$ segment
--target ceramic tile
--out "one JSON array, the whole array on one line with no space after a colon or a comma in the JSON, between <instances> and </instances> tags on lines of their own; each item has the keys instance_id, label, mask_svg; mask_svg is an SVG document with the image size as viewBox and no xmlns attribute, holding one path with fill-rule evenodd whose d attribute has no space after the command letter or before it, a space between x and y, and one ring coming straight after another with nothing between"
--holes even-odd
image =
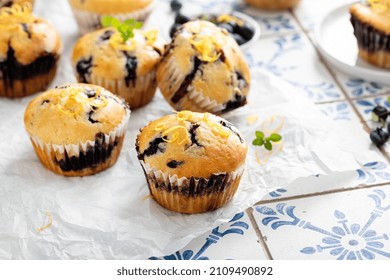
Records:
<instances>
[{"instance_id":1,"label":"ceramic tile","mask_svg":"<svg viewBox=\"0 0 390 280\"><path fill-rule=\"evenodd\" d=\"M340 102L336 102L323 104L319 104L317 105L321 112L332 120L334 121L347 123L348 121L349 125L355 125L360 123L360 120L356 115L353 109L350 104L346 101L342 101Z\"/></svg>"},{"instance_id":2,"label":"ceramic tile","mask_svg":"<svg viewBox=\"0 0 390 280\"><path fill-rule=\"evenodd\" d=\"M366 98L353 101L357 109L363 120L367 122L367 123L370 127L374 127L377 125L370 121L372 120L371 114L372 110L378 105L382 105L388 109L390 109L390 104L387 98L387 96L378 96L376 97Z\"/></svg>"},{"instance_id":3,"label":"ceramic tile","mask_svg":"<svg viewBox=\"0 0 390 280\"><path fill-rule=\"evenodd\" d=\"M299 199L278 203L271 203L255 207L253 212L273 259L304 259L313 260L318 259L341 260L345 259L349 260L360 259L368 260L377 259L390 259L390 240L389 236L390 226L388 222L390 218L390 186L384 186L377 188L370 188Z\"/></svg>"},{"instance_id":4,"label":"ceramic tile","mask_svg":"<svg viewBox=\"0 0 390 280\"><path fill-rule=\"evenodd\" d=\"M325 67L320 60L315 50L312 45L303 33L296 33L287 35L260 39L257 43L246 52L247 59L250 67L254 69L258 67L264 69L294 85L302 94L314 102L323 102L343 99L343 94Z\"/></svg>"},{"instance_id":5,"label":"ceramic tile","mask_svg":"<svg viewBox=\"0 0 390 280\"><path fill-rule=\"evenodd\" d=\"M305 29L305 30L309 31L313 30L317 22L330 11L335 8L349 3L356 2L352 0L315 0L317 1L309 0L302 0L300 4L292 11L296 16L302 25Z\"/></svg>"},{"instance_id":6,"label":"ceramic tile","mask_svg":"<svg viewBox=\"0 0 390 280\"><path fill-rule=\"evenodd\" d=\"M366 80L358 78L354 78L344 74L336 71L336 77L342 87L349 97L354 99L357 98L368 97L386 93L390 93L390 86L384 86L375 82L366 81Z\"/></svg>"},{"instance_id":7,"label":"ceramic tile","mask_svg":"<svg viewBox=\"0 0 390 280\"><path fill-rule=\"evenodd\" d=\"M183 249L175 253L159 258L150 258L154 259L193 260L199 260L212 259L216 260L229 259L251 259L262 260L266 259L261 246L258 241L258 238L249 219L248 215L244 211L235 215L232 220L195 239Z\"/></svg>"}]
</instances>

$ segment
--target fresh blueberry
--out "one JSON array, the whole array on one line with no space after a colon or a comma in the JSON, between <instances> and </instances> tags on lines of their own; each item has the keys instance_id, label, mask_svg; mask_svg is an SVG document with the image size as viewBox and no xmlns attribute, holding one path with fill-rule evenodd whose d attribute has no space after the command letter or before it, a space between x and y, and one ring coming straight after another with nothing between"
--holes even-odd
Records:
<instances>
[{"instance_id":1,"label":"fresh blueberry","mask_svg":"<svg viewBox=\"0 0 390 280\"><path fill-rule=\"evenodd\" d=\"M377 105L372 111L372 120L376 122L385 122L389 114L388 110L384 107L380 105Z\"/></svg>"},{"instance_id":2,"label":"fresh blueberry","mask_svg":"<svg viewBox=\"0 0 390 280\"><path fill-rule=\"evenodd\" d=\"M170 6L172 10L172 11L177 12L179 12L180 11L182 7L182 3L178 0L172 0L170 4Z\"/></svg>"},{"instance_id":3,"label":"fresh blueberry","mask_svg":"<svg viewBox=\"0 0 390 280\"><path fill-rule=\"evenodd\" d=\"M179 24L183 24L191 20L190 18L180 13L178 13L175 18L175 23Z\"/></svg>"},{"instance_id":4,"label":"fresh blueberry","mask_svg":"<svg viewBox=\"0 0 390 280\"><path fill-rule=\"evenodd\" d=\"M386 131L379 127L377 129L373 130L370 134L371 141L378 147L380 147L384 144L385 144L388 139L389 139L389 135Z\"/></svg>"},{"instance_id":5,"label":"fresh blueberry","mask_svg":"<svg viewBox=\"0 0 390 280\"><path fill-rule=\"evenodd\" d=\"M243 24L245 25L238 27L237 33L241 35L242 37L248 41L253 38L254 34L254 28L251 26L247 24Z\"/></svg>"},{"instance_id":6,"label":"fresh blueberry","mask_svg":"<svg viewBox=\"0 0 390 280\"><path fill-rule=\"evenodd\" d=\"M231 35L236 42L240 45L241 45L247 42L241 35L234 33L232 34Z\"/></svg>"},{"instance_id":7,"label":"fresh blueberry","mask_svg":"<svg viewBox=\"0 0 390 280\"><path fill-rule=\"evenodd\" d=\"M226 29L229 33L233 33L234 31L234 27L227 23L223 23L218 25L221 29L222 28Z\"/></svg>"},{"instance_id":8,"label":"fresh blueberry","mask_svg":"<svg viewBox=\"0 0 390 280\"><path fill-rule=\"evenodd\" d=\"M173 24L170 30L170 36L172 39L175 33L181 25L182 24Z\"/></svg>"}]
</instances>

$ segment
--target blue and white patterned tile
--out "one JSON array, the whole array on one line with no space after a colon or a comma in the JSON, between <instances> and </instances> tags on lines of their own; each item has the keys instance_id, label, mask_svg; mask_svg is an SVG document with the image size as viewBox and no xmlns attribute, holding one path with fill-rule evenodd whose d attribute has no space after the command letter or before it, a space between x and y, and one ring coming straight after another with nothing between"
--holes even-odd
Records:
<instances>
[{"instance_id":1,"label":"blue and white patterned tile","mask_svg":"<svg viewBox=\"0 0 390 280\"><path fill-rule=\"evenodd\" d=\"M327 192L328 191L341 190L349 188L353 188L359 186L365 186L390 182L390 166L382 156L378 155L377 161L373 161L363 164L361 168L353 171L332 174L327 176L315 175L311 177L298 179L287 187L281 188L271 192L262 200L271 200L292 197L311 194Z\"/></svg>"},{"instance_id":2,"label":"blue and white patterned tile","mask_svg":"<svg viewBox=\"0 0 390 280\"><path fill-rule=\"evenodd\" d=\"M353 101L357 109L363 120L367 122L367 123L370 127L374 127L377 125L370 120L372 120L371 113L374 108L378 105L382 105L388 109L390 109L390 104L387 96L378 96L376 97L366 98Z\"/></svg>"},{"instance_id":3,"label":"blue and white patterned tile","mask_svg":"<svg viewBox=\"0 0 390 280\"><path fill-rule=\"evenodd\" d=\"M390 185L373 188L342 192L307 198L291 200L281 203L271 203L255 207L253 212L273 259L306 259L355 260L390 259L390 240L389 236L390 228Z\"/></svg>"},{"instance_id":4,"label":"blue and white patterned tile","mask_svg":"<svg viewBox=\"0 0 390 280\"><path fill-rule=\"evenodd\" d=\"M357 2L353 0L315 0L317 1L309 0L302 0L301 2L293 11L296 16L306 31L312 31L317 23L319 19L326 15L328 12L337 7L348 3Z\"/></svg>"},{"instance_id":5,"label":"blue and white patterned tile","mask_svg":"<svg viewBox=\"0 0 390 280\"><path fill-rule=\"evenodd\" d=\"M149 259L182 260L215 260L238 259L250 259L265 260L266 258L261 246L258 241L257 235L253 228L248 216L245 212L240 212L233 217L229 222L215 228L211 231L206 233L190 242L186 247L181 250L166 256L160 257L152 257Z\"/></svg>"},{"instance_id":6,"label":"blue and white patterned tile","mask_svg":"<svg viewBox=\"0 0 390 280\"><path fill-rule=\"evenodd\" d=\"M360 78L356 78L350 77L340 72L336 72L336 76L341 85L350 98L360 98L374 96L388 92L390 93L390 86L384 86L375 82L368 81Z\"/></svg>"},{"instance_id":7,"label":"blue and white patterned tile","mask_svg":"<svg viewBox=\"0 0 390 280\"><path fill-rule=\"evenodd\" d=\"M322 104L318 104L317 106L321 111L324 115L331 119L331 120L339 122L348 123L351 125L355 125L356 123L360 123L360 119L358 118L350 104L346 101L342 101L340 102L335 102Z\"/></svg>"},{"instance_id":8,"label":"blue and white patterned tile","mask_svg":"<svg viewBox=\"0 0 390 280\"><path fill-rule=\"evenodd\" d=\"M341 91L326 68L322 63L320 59L312 45L303 33L295 33L287 35L260 39L260 40L246 52L247 61L252 69L261 68L285 80L297 88L302 94L310 99L315 103L339 100L343 99L344 97Z\"/></svg>"}]
</instances>

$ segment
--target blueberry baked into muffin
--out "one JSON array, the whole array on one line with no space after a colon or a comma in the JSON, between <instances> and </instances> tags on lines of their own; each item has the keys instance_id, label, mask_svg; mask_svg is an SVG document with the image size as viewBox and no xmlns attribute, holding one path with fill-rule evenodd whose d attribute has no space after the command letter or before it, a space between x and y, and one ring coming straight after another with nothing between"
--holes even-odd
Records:
<instances>
[{"instance_id":1,"label":"blueberry baked into muffin","mask_svg":"<svg viewBox=\"0 0 390 280\"><path fill-rule=\"evenodd\" d=\"M32 4L32 5L34 4L34 0L0 0L0 8L9 7L10 7L14 4L22 4L26 2L28 2Z\"/></svg>"},{"instance_id":2,"label":"blueberry baked into muffin","mask_svg":"<svg viewBox=\"0 0 390 280\"><path fill-rule=\"evenodd\" d=\"M189 110L199 112L208 112L219 114L233 110L246 104L250 85L250 75L248 66L242 53L236 41L226 31L207 21L191 21L181 26L175 34L171 44L167 46L164 56L157 70L157 81L162 94L172 107L177 110Z\"/></svg>"},{"instance_id":3,"label":"blueberry baked into muffin","mask_svg":"<svg viewBox=\"0 0 390 280\"><path fill-rule=\"evenodd\" d=\"M157 31L149 31L133 30L134 37L124 40L116 29L110 27L87 34L80 38L74 47L72 57L73 67L79 82L99 85L105 88L123 98L129 103L131 109L135 109L144 105L150 102L154 96L157 87L156 76L156 72L157 66L161 59L161 55L163 51L163 45L157 41Z\"/></svg>"},{"instance_id":4,"label":"blueberry baked into muffin","mask_svg":"<svg viewBox=\"0 0 390 280\"><path fill-rule=\"evenodd\" d=\"M144 171L151 195L161 205L170 210L183 213L199 213L214 210L224 205L231 200L237 189L244 170L245 160L247 152L247 146L239 131L228 121L209 113L195 113L188 111L182 111L151 122L145 127L141 129L136 141L136 148L139 160Z\"/></svg>"},{"instance_id":5,"label":"blueberry baked into muffin","mask_svg":"<svg viewBox=\"0 0 390 280\"><path fill-rule=\"evenodd\" d=\"M112 166L117 160L120 153L125 133L125 128L131 112L123 100L101 87L83 84L72 84L59 86L40 95L31 101L26 110L24 118L25 126L37 155L42 164L51 171L66 176L83 176L95 174Z\"/></svg>"},{"instance_id":6,"label":"blueberry baked into muffin","mask_svg":"<svg viewBox=\"0 0 390 280\"><path fill-rule=\"evenodd\" d=\"M108 15L117 18L122 21L129 19L132 19L140 21L145 21L152 12L154 0L69 0L72 9L80 30L82 34L101 28L101 18Z\"/></svg>"},{"instance_id":7,"label":"blueberry baked into muffin","mask_svg":"<svg viewBox=\"0 0 390 280\"><path fill-rule=\"evenodd\" d=\"M283 10L293 8L299 4L300 0L245 0L245 2L252 6L260 9L273 10Z\"/></svg>"},{"instance_id":8,"label":"blueberry baked into muffin","mask_svg":"<svg viewBox=\"0 0 390 280\"><path fill-rule=\"evenodd\" d=\"M44 20L36 17L31 14L31 4L25 3L21 6L16 4L10 8L8 7L0 9L0 96L11 97L23 97L45 89L51 82L55 75L61 50L61 40L58 34L50 24Z\"/></svg>"},{"instance_id":9,"label":"blueberry baked into muffin","mask_svg":"<svg viewBox=\"0 0 390 280\"><path fill-rule=\"evenodd\" d=\"M366 61L374 65L384 68L390 69L390 0L370 0L366 3L356 3L350 7L351 18L351 22L354 29L354 34L358 42L359 56Z\"/></svg>"}]
</instances>

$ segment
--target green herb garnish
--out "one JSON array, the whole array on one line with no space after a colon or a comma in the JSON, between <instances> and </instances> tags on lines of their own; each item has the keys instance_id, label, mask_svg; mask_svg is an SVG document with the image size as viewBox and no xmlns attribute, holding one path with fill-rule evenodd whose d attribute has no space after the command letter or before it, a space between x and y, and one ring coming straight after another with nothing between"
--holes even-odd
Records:
<instances>
[{"instance_id":1,"label":"green herb garnish","mask_svg":"<svg viewBox=\"0 0 390 280\"><path fill-rule=\"evenodd\" d=\"M278 134L274 133L269 136L270 137L265 137L264 133L260 131L256 131L256 139L253 140L252 144L255 146L260 146L264 145L265 149L271 151L273 147L271 142L279 142L282 138L282 136Z\"/></svg>"},{"instance_id":2,"label":"green herb garnish","mask_svg":"<svg viewBox=\"0 0 390 280\"><path fill-rule=\"evenodd\" d=\"M134 36L134 29L140 29L143 25L144 24L133 19L129 19L122 22L115 18L111 16L105 16L101 18L101 23L103 27L112 27L118 30L118 31L121 35L123 42L126 42L129 38L133 38Z\"/></svg>"}]
</instances>

